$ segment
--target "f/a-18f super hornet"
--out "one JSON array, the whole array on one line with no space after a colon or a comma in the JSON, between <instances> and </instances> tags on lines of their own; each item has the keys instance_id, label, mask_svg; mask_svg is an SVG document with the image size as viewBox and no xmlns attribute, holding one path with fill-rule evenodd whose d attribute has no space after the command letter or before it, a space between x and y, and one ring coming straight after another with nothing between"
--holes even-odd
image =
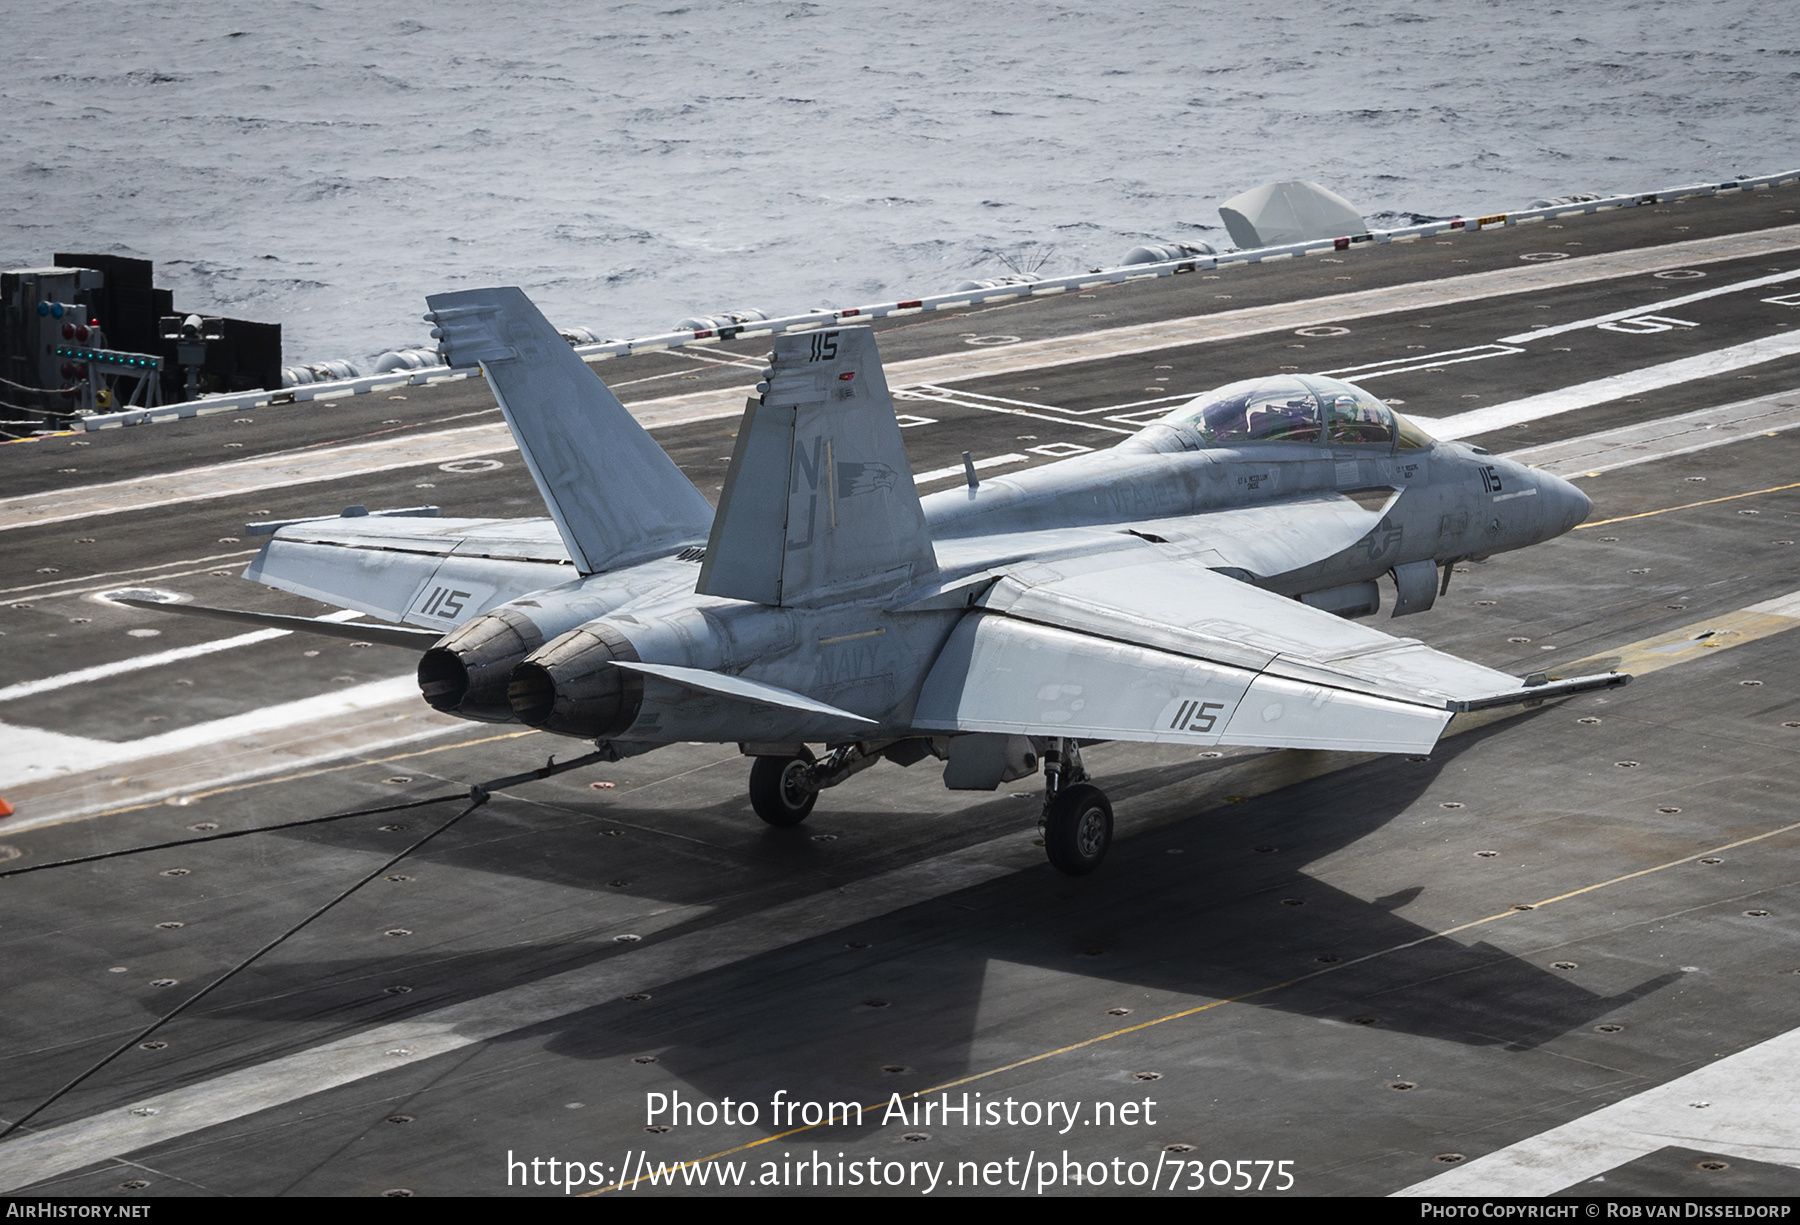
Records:
<instances>
[{"instance_id":1,"label":"f/a-18f super hornet","mask_svg":"<svg viewBox=\"0 0 1800 1225\"><path fill-rule=\"evenodd\" d=\"M548 509L549 519L426 519L366 514L280 524L244 577L397 623L386 627L231 613L267 624L421 647L419 688L433 708L469 719L527 724L625 757L679 741L735 742L753 759L748 788L755 812L778 827L802 822L822 791L883 759L905 766L937 758L950 789L987 790L1042 770L1044 843L1051 862L1071 875L1094 870L1112 840L1112 808L1083 768L1081 747L1108 740L1428 753L1454 712L1531 701L1625 683L1624 674L1520 680L1350 620L1379 610L1378 577L1393 576L1397 616L1426 610L1447 587L1453 563L1550 540L1584 519L1590 502L1570 483L1467 445L1437 441L1355 385L1323 377L1286 375L1235 383L1199 397L1109 450L920 498L869 327L781 335L741 422L717 513L518 288L445 293L428 299L443 355L453 367L481 366Z\"/></svg>"}]
</instances>

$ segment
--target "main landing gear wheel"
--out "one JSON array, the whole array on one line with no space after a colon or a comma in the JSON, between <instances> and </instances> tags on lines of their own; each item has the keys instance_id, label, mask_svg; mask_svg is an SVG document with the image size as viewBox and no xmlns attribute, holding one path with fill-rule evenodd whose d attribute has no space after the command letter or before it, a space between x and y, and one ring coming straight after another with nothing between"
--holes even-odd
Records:
<instances>
[{"instance_id":1,"label":"main landing gear wheel","mask_svg":"<svg viewBox=\"0 0 1800 1225\"><path fill-rule=\"evenodd\" d=\"M749 779L749 796L756 814L771 826L786 828L800 824L811 812L817 800L818 792L810 783L809 775L815 760L811 752L803 748L800 757L759 757L755 759Z\"/></svg>"},{"instance_id":2,"label":"main landing gear wheel","mask_svg":"<svg viewBox=\"0 0 1800 1225\"><path fill-rule=\"evenodd\" d=\"M1068 875L1077 876L1089 874L1100 865L1110 847L1113 831L1113 816L1109 801L1100 789L1090 784L1075 784L1060 792L1049 804L1044 815L1044 844L1047 856L1054 867Z\"/></svg>"}]
</instances>

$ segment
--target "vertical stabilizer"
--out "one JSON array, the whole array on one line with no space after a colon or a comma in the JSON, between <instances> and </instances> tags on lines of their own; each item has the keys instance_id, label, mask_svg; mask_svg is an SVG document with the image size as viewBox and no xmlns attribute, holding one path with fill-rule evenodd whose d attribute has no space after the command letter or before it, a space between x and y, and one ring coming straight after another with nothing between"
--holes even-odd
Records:
<instances>
[{"instance_id":1,"label":"vertical stabilizer","mask_svg":"<svg viewBox=\"0 0 1800 1225\"><path fill-rule=\"evenodd\" d=\"M707 501L519 288L508 287L453 292L428 297L442 353L453 368L480 365L573 561L584 575L663 555L706 535L712 513Z\"/></svg>"},{"instance_id":2,"label":"vertical stabilizer","mask_svg":"<svg viewBox=\"0 0 1800 1225\"><path fill-rule=\"evenodd\" d=\"M700 593L791 606L880 593L937 570L936 562L873 335L867 326L784 335L777 339L765 392L746 407L697 588Z\"/></svg>"}]
</instances>

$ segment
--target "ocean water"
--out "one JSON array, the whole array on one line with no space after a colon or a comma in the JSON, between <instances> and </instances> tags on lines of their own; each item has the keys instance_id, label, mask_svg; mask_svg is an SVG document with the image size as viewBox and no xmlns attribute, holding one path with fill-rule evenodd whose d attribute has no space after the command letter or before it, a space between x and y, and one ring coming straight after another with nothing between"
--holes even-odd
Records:
<instances>
[{"instance_id":1,"label":"ocean water","mask_svg":"<svg viewBox=\"0 0 1800 1225\"><path fill-rule=\"evenodd\" d=\"M44 265L56 249L109 251L154 259L182 309L282 322L289 362L359 357L426 341L424 294L484 284L521 284L556 323L619 338L666 330L684 316L752 306L773 314L937 292L968 276L1113 266L1140 241L1227 241L1215 208L1221 200L1272 178L1313 178L1372 214L1476 214L1555 194L1636 190L1800 167L1800 5L1739 0L1451 0L1078 4L1045 2L714 0L531 6L477 1L128 4L65 0L7 7L0 47L0 260L8 267Z\"/></svg>"}]
</instances>

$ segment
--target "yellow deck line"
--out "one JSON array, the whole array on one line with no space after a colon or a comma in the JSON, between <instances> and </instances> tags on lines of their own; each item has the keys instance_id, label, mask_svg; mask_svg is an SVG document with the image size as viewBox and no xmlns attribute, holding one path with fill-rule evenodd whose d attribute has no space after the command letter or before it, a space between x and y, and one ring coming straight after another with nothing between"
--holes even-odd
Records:
<instances>
[{"instance_id":1,"label":"yellow deck line","mask_svg":"<svg viewBox=\"0 0 1800 1225\"><path fill-rule=\"evenodd\" d=\"M1584 530L1615 523L1639 519L1749 497L1792 489L1800 488L1799 482L1670 507L1658 510L1617 517L1604 520L1579 524L1574 530Z\"/></svg>"}]
</instances>

